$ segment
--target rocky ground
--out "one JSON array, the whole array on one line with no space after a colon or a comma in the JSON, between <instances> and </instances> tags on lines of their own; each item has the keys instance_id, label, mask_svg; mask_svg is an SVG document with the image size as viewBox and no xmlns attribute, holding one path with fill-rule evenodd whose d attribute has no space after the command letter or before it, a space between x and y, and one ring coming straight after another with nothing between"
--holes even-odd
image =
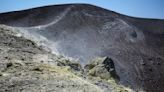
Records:
<instances>
[{"instance_id":1,"label":"rocky ground","mask_svg":"<svg viewBox=\"0 0 164 92\"><path fill-rule=\"evenodd\" d=\"M15 31L14 32L14 28L5 26L4 25L0 25L0 92L129 92L133 91L118 84L117 85L117 80L120 80L115 72L113 64L111 59L106 57L102 58L93 59L91 63L85 66L85 69L82 68L80 64L78 64L76 60L71 60L62 56L58 56L53 54L52 53L45 50L40 46L31 40L27 39L24 37L19 33Z\"/></svg>"}]
</instances>

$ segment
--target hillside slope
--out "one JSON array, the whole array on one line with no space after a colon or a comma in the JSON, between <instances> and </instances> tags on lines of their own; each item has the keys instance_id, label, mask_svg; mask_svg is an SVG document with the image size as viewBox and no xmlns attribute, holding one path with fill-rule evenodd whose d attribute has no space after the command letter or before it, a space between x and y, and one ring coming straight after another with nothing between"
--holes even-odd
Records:
<instances>
[{"instance_id":1,"label":"hillside slope","mask_svg":"<svg viewBox=\"0 0 164 92\"><path fill-rule=\"evenodd\" d=\"M95 77L95 78L90 76L90 80L88 80L88 76L83 74L83 71L80 65L73 60L71 60L62 56L57 56L43 49L34 42L30 40L25 38L19 33L15 32L15 29L11 27L0 25L0 56L0 92L110 92L116 92L121 91L126 92L126 88L122 86L117 84L113 81L114 82L103 82L103 79L99 79ZM103 84L102 86L100 85L95 85L98 84Z\"/></svg>"},{"instance_id":2,"label":"hillside slope","mask_svg":"<svg viewBox=\"0 0 164 92\"><path fill-rule=\"evenodd\" d=\"M62 55L78 59L84 65L93 58L100 56L102 57L107 56L112 58L114 62L117 73L120 79L120 83L126 86L129 86L134 89L138 90L142 89L148 92L162 92L164 89L163 87L164 83L164 72L161 70L164 70L164 20L134 18L126 16L98 7L90 5L84 4L68 4L64 5L58 5L42 7L21 11L12 12L0 14L0 24L3 24L17 28L22 33L27 37L40 42L40 44L47 48L51 51L56 54L62 54Z\"/></svg>"}]
</instances>

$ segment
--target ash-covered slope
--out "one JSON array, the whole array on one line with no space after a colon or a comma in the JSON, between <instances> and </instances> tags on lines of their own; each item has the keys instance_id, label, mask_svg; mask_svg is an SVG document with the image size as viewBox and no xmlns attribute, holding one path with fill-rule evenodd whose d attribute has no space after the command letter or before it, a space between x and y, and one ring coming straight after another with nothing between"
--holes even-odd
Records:
<instances>
[{"instance_id":1,"label":"ash-covered slope","mask_svg":"<svg viewBox=\"0 0 164 92\"><path fill-rule=\"evenodd\" d=\"M29 37L36 38L35 40L43 40L39 42L43 45L46 46L55 53L63 54L63 55L80 59L81 63L85 64L91 59L98 56L108 56L112 58L114 62L117 74L120 78L120 83L131 87L137 90L145 90L148 92L160 92L164 91L164 72L161 70L164 70L164 20L146 19L134 18L126 16L107 10L95 6L83 4L69 4L67 5L59 5L43 7L21 11L0 14L0 24L3 24L15 27L22 30L21 32L25 34L25 36ZM38 36L41 39L37 39Z\"/></svg>"},{"instance_id":2,"label":"ash-covered slope","mask_svg":"<svg viewBox=\"0 0 164 92\"><path fill-rule=\"evenodd\" d=\"M93 76L88 72L87 71L84 75L84 71L81 66L77 61L73 60L71 60L62 56L58 56L46 51L35 42L32 41L24 37L21 33L17 32L14 31L18 29L16 29L12 27L1 25L0 26L0 79L0 92L126 92L128 91L133 92L132 90L121 85L119 85L110 77L110 73L106 70L103 72L107 74L101 74L102 76L100 77L104 77L103 75L107 75L108 78L105 80L102 78L97 78ZM99 64L103 65L103 62L111 62L109 58L105 61L102 57L99 61ZM99 70L102 71L101 68L106 69L103 67L99 67ZM92 68L93 72L95 68ZM94 61L94 62L98 61L98 60ZM94 66L97 67L97 65Z\"/></svg>"}]
</instances>

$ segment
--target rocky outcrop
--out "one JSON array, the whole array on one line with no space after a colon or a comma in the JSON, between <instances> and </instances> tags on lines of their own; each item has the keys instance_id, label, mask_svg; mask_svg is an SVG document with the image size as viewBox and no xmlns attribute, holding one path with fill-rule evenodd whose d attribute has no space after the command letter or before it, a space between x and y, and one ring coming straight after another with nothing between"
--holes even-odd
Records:
<instances>
[{"instance_id":1,"label":"rocky outcrop","mask_svg":"<svg viewBox=\"0 0 164 92\"><path fill-rule=\"evenodd\" d=\"M98 57L94 59L90 62L90 63L85 66L86 71L89 75L99 77L103 79L109 79L113 78L118 81L119 81L119 77L116 72L113 60L111 58L107 57L102 58Z\"/></svg>"}]
</instances>

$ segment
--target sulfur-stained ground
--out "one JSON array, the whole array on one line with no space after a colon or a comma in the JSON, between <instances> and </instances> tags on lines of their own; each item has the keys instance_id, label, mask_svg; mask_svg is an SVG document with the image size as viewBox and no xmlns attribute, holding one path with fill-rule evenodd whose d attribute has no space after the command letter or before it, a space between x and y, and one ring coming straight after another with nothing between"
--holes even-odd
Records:
<instances>
[{"instance_id":1,"label":"sulfur-stained ground","mask_svg":"<svg viewBox=\"0 0 164 92\"><path fill-rule=\"evenodd\" d=\"M72 60L72 61L65 57L61 56L54 55L40 47L34 42L25 38L20 34L14 31L13 27L9 27L2 25L0 25L0 92L128 92L128 89L126 89L122 86L117 84L114 80L105 80L93 76L89 76L85 75L84 71L81 66L80 64L76 63L76 61Z\"/></svg>"}]
</instances>

